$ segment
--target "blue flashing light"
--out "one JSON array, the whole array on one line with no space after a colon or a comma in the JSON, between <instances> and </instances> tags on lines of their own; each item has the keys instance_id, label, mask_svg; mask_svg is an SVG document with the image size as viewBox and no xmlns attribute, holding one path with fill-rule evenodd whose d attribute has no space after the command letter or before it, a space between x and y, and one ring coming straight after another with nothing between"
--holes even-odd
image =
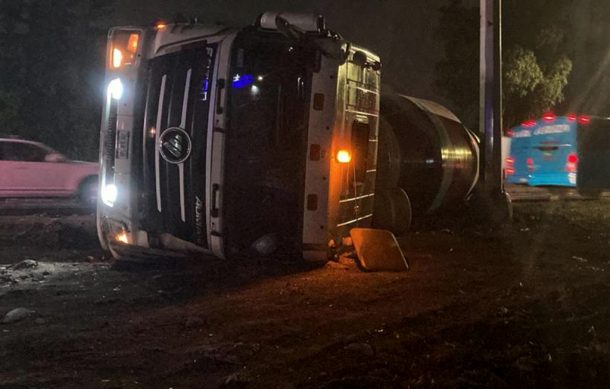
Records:
<instances>
[{"instance_id":1,"label":"blue flashing light","mask_svg":"<svg viewBox=\"0 0 610 389\"><path fill-rule=\"evenodd\" d=\"M232 83L232 87L237 89L241 89L250 86L254 84L255 80L254 76L249 74L245 74L241 75L237 74L233 77Z\"/></svg>"},{"instance_id":2,"label":"blue flashing light","mask_svg":"<svg viewBox=\"0 0 610 389\"><path fill-rule=\"evenodd\" d=\"M208 97L208 93L210 84L208 78L204 78L201 90L201 100L203 101L207 101Z\"/></svg>"}]
</instances>

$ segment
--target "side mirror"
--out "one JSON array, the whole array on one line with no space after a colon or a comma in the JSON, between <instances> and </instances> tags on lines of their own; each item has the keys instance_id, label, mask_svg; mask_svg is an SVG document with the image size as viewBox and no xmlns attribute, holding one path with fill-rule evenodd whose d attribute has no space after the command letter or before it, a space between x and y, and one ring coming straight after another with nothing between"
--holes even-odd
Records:
<instances>
[{"instance_id":1,"label":"side mirror","mask_svg":"<svg viewBox=\"0 0 610 389\"><path fill-rule=\"evenodd\" d=\"M50 153L45 156L45 162L65 162L67 159L62 155L58 153Z\"/></svg>"},{"instance_id":2,"label":"side mirror","mask_svg":"<svg viewBox=\"0 0 610 389\"><path fill-rule=\"evenodd\" d=\"M371 62L368 61L367 55L363 52L358 50L358 51L354 52L352 60L356 65L361 66L367 68L367 67L372 69L375 71L377 71L381 69L381 63L377 61Z\"/></svg>"}]
</instances>

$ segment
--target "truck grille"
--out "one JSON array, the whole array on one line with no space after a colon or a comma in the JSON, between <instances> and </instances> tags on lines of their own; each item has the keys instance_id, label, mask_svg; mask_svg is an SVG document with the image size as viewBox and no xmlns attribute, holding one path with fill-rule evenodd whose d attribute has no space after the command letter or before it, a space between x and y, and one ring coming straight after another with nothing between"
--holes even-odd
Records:
<instances>
[{"instance_id":1,"label":"truck grille","mask_svg":"<svg viewBox=\"0 0 610 389\"><path fill-rule=\"evenodd\" d=\"M147 78L148 88L144 110L142 169L143 173L142 216L142 228L154 232L165 232L207 248L206 213L206 184L208 173L206 166L206 158L209 111L209 87L211 78L214 49L202 43L185 46L180 51L154 58L149 64Z\"/></svg>"}]
</instances>

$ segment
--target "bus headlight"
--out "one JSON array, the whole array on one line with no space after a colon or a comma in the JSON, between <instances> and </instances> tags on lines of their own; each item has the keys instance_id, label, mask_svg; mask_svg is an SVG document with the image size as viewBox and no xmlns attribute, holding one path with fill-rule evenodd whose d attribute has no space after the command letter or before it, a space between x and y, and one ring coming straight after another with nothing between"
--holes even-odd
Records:
<instances>
[{"instance_id":1,"label":"bus headlight","mask_svg":"<svg viewBox=\"0 0 610 389\"><path fill-rule=\"evenodd\" d=\"M116 100L120 100L123 94L124 89L121 81L120 78L114 78L108 85L108 93L112 98Z\"/></svg>"},{"instance_id":2,"label":"bus headlight","mask_svg":"<svg viewBox=\"0 0 610 389\"><path fill-rule=\"evenodd\" d=\"M104 186L101 191L101 195L103 203L111 207L113 206L118 196L118 190L115 184L110 184Z\"/></svg>"}]
</instances>

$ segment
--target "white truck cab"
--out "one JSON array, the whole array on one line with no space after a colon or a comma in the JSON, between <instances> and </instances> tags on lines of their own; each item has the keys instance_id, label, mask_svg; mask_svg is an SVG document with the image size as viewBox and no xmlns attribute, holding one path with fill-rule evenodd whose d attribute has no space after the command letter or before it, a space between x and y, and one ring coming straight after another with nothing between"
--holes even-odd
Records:
<instances>
[{"instance_id":1,"label":"white truck cab","mask_svg":"<svg viewBox=\"0 0 610 389\"><path fill-rule=\"evenodd\" d=\"M102 246L117 258L155 255L204 253L223 258L250 254L267 255L282 253L312 259L326 259L328 249L339 244L352 227L371 225L376 170L380 75L380 61L375 54L349 43L325 27L322 16L265 12L252 26L237 30L194 23L157 24L151 27L115 27L109 32L106 80L107 92L101 127L100 167L100 192L97 216L98 235Z\"/></svg>"}]
</instances>

